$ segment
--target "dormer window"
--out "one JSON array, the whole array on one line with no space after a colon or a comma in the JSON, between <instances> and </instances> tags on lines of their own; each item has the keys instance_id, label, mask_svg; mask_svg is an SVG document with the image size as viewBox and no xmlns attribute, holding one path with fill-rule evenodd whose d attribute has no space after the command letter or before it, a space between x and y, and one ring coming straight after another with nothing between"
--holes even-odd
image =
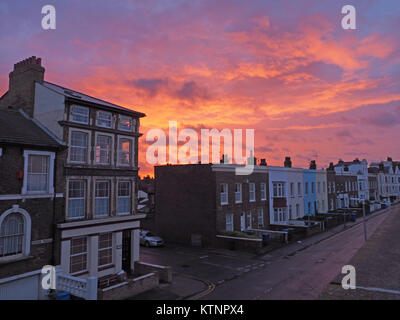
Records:
<instances>
[{"instance_id":1,"label":"dormer window","mask_svg":"<svg viewBox=\"0 0 400 320\"><path fill-rule=\"evenodd\" d=\"M109 112L102 111L98 111L97 118L97 126L108 128L112 128L112 114Z\"/></svg>"},{"instance_id":2,"label":"dormer window","mask_svg":"<svg viewBox=\"0 0 400 320\"><path fill-rule=\"evenodd\" d=\"M89 123L89 108L75 105L74 105L72 106L71 107L71 112L70 121L78 123L87 124Z\"/></svg>"},{"instance_id":3,"label":"dormer window","mask_svg":"<svg viewBox=\"0 0 400 320\"><path fill-rule=\"evenodd\" d=\"M133 123L132 118L128 116L126 116L120 115L119 125L119 129L125 131L132 131Z\"/></svg>"}]
</instances>

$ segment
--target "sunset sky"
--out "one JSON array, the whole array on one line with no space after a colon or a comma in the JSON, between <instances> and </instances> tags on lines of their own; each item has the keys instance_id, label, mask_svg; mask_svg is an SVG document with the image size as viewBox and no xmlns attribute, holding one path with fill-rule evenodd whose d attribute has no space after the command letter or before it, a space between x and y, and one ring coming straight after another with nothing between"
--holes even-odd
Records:
<instances>
[{"instance_id":1,"label":"sunset sky","mask_svg":"<svg viewBox=\"0 0 400 320\"><path fill-rule=\"evenodd\" d=\"M168 121L177 120L179 129L188 128L232 128L255 129L255 149L257 158L265 158L270 165L283 165L284 157L291 156L294 167L306 167L311 159L316 159L318 168L325 167L332 161L365 158L370 162L390 156L400 160L399 135L400 125L400 1L356 1L300 0L296 1L172 0L166 1L132 0L109 1L103 0L81 1L69 0L23 1L0 1L0 95L7 91L9 74L14 63L33 55L41 57L46 71L46 80L146 113L147 117L142 120L140 146L141 174L152 173L152 167L146 164L144 155L149 145L145 143L146 132L153 128L168 129ZM53 4L57 11L57 29L44 31L41 27L41 7L47 4ZM357 30L343 30L341 26L341 7L347 4L355 6L357 14Z\"/></svg>"}]
</instances>

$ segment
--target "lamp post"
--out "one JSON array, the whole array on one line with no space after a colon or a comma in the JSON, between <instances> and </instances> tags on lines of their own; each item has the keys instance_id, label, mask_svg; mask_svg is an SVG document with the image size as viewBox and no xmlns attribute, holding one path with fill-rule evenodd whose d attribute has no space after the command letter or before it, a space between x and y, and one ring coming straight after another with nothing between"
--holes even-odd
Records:
<instances>
[{"instance_id":1,"label":"lamp post","mask_svg":"<svg viewBox=\"0 0 400 320\"><path fill-rule=\"evenodd\" d=\"M363 218L364 235L364 240L367 241L367 229L366 225L365 210L365 199L357 198L349 198L352 200L362 201Z\"/></svg>"}]
</instances>

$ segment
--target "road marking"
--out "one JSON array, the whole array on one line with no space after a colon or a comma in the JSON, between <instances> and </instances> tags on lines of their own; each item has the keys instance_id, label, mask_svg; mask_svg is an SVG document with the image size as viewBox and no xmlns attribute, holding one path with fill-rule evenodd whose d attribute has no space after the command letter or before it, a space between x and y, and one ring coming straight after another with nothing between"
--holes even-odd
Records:
<instances>
[{"instance_id":1,"label":"road marking","mask_svg":"<svg viewBox=\"0 0 400 320\"><path fill-rule=\"evenodd\" d=\"M209 258L208 257L208 255L204 255L206 256L200 256L199 259Z\"/></svg>"},{"instance_id":2,"label":"road marking","mask_svg":"<svg viewBox=\"0 0 400 320\"><path fill-rule=\"evenodd\" d=\"M388 293L398 295L400 295L400 291L398 290L386 289L382 288L370 287L356 286L356 289L359 289L367 291L377 292ZM342 285L339 283L335 282L331 282L331 284L341 287Z\"/></svg>"}]
</instances>

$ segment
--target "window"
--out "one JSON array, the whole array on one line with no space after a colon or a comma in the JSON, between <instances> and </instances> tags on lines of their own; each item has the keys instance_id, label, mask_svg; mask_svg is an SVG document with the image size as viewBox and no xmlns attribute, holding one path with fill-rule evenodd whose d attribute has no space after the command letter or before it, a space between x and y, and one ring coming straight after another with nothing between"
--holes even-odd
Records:
<instances>
[{"instance_id":1,"label":"window","mask_svg":"<svg viewBox=\"0 0 400 320\"><path fill-rule=\"evenodd\" d=\"M285 197L284 183L278 183L274 182L273 185L273 197Z\"/></svg>"},{"instance_id":2,"label":"window","mask_svg":"<svg viewBox=\"0 0 400 320\"><path fill-rule=\"evenodd\" d=\"M221 205L226 204L228 204L228 185L226 184L221 184L220 187L220 197Z\"/></svg>"},{"instance_id":3,"label":"window","mask_svg":"<svg viewBox=\"0 0 400 320\"><path fill-rule=\"evenodd\" d=\"M298 197L301 197L302 196L301 183L302 182L298 182Z\"/></svg>"},{"instance_id":4,"label":"window","mask_svg":"<svg viewBox=\"0 0 400 320\"><path fill-rule=\"evenodd\" d=\"M89 122L89 109L85 107L79 106L73 105L75 106L71 106L71 115L70 120L74 122L85 124L88 124Z\"/></svg>"},{"instance_id":5,"label":"window","mask_svg":"<svg viewBox=\"0 0 400 320\"><path fill-rule=\"evenodd\" d=\"M110 191L110 189L109 191L110 185L109 181L96 181L95 194L95 216L108 216L109 214Z\"/></svg>"},{"instance_id":6,"label":"window","mask_svg":"<svg viewBox=\"0 0 400 320\"><path fill-rule=\"evenodd\" d=\"M235 203L241 203L242 201L242 184L240 183L236 183L235 186Z\"/></svg>"},{"instance_id":7,"label":"window","mask_svg":"<svg viewBox=\"0 0 400 320\"><path fill-rule=\"evenodd\" d=\"M280 222L287 221L287 212L285 208L275 208L274 211L274 221L276 222Z\"/></svg>"},{"instance_id":8,"label":"window","mask_svg":"<svg viewBox=\"0 0 400 320\"><path fill-rule=\"evenodd\" d=\"M326 201L322 200L322 207L321 208L323 213L325 210L325 202Z\"/></svg>"},{"instance_id":9,"label":"window","mask_svg":"<svg viewBox=\"0 0 400 320\"><path fill-rule=\"evenodd\" d=\"M326 193L326 183L324 180L323 185L323 193Z\"/></svg>"},{"instance_id":10,"label":"window","mask_svg":"<svg viewBox=\"0 0 400 320\"><path fill-rule=\"evenodd\" d=\"M250 202L254 202L255 200L255 183L249 183L249 200Z\"/></svg>"},{"instance_id":11,"label":"window","mask_svg":"<svg viewBox=\"0 0 400 320\"><path fill-rule=\"evenodd\" d=\"M118 163L122 165L131 165L132 161L132 141L131 139L123 138L119 138L118 155Z\"/></svg>"},{"instance_id":12,"label":"window","mask_svg":"<svg viewBox=\"0 0 400 320\"><path fill-rule=\"evenodd\" d=\"M259 208L258 211L258 226L259 228L264 226L264 213L262 208Z\"/></svg>"},{"instance_id":13,"label":"window","mask_svg":"<svg viewBox=\"0 0 400 320\"><path fill-rule=\"evenodd\" d=\"M69 148L70 156L70 161L72 162L87 163L88 157L88 133L79 131L71 131L70 144Z\"/></svg>"},{"instance_id":14,"label":"window","mask_svg":"<svg viewBox=\"0 0 400 320\"><path fill-rule=\"evenodd\" d=\"M25 232L24 219L22 215L18 213L12 213L7 215L1 224L0 231L0 258L2 257L20 254L22 254L24 249L23 247L25 240Z\"/></svg>"},{"instance_id":15,"label":"window","mask_svg":"<svg viewBox=\"0 0 400 320\"><path fill-rule=\"evenodd\" d=\"M109 112L102 111L98 111L97 125L101 127L110 128L112 128L112 114Z\"/></svg>"},{"instance_id":16,"label":"window","mask_svg":"<svg viewBox=\"0 0 400 320\"><path fill-rule=\"evenodd\" d=\"M317 184L317 192L320 193L321 193L321 184L319 181Z\"/></svg>"},{"instance_id":17,"label":"window","mask_svg":"<svg viewBox=\"0 0 400 320\"><path fill-rule=\"evenodd\" d=\"M292 181L290 184L290 196L293 197L294 197L294 184Z\"/></svg>"},{"instance_id":18,"label":"window","mask_svg":"<svg viewBox=\"0 0 400 320\"><path fill-rule=\"evenodd\" d=\"M85 180L70 180L68 186L68 218L81 218L85 217L85 204L86 206L85 197Z\"/></svg>"},{"instance_id":19,"label":"window","mask_svg":"<svg viewBox=\"0 0 400 320\"><path fill-rule=\"evenodd\" d=\"M71 239L70 252L70 273L74 274L74 273L86 271L87 269L87 253L88 255L87 248L87 237L81 237L79 238L75 238Z\"/></svg>"},{"instance_id":20,"label":"window","mask_svg":"<svg viewBox=\"0 0 400 320\"><path fill-rule=\"evenodd\" d=\"M43 155L39 155L30 154L28 157L28 165L27 188L27 192L49 192L49 165L50 157Z\"/></svg>"},{"instance_id":21,"label":"window","mask_svg":"<svg viewBox=\"0 0 400 320\"><path fill-rule=\"evenodd\" d=\"M311 184L311 194L314 194L315 192L315 184L313 181Z\"/></svg>"},{"instance_id":22,"label":"window","mask_svg":"<svg viewBox=\"0 0 400 320\"><path fill-rule=\"evenodd\" d=\"M266 183L261 183L260 186L261 196L261 200L266 200L267 195L266 194Z\"/></svg>"},{"instance_id":23,"label":"window","mask_svg":"<svg viewBox=\"0 0 400 320\"><path fill-rule=\"evenodd\" d=\"M127 116L120 115L119 128L120 130L127 131L132 131L132 118Z\"/></svg>"},{"instance_id":24,"label":"window","mask_svg":"<svg viewBox=\"0 0 400 320\"><path fill-rule=\"evenodd\" d=\"M103 234L99 235L98 242L98 267L108 265L112 263L112 248L113 244L112 237L112 233L105 233L107 234Z\"/></svg>"},{"instance_id":25,"label":"window","mask_svg":"<svg viewBox=\"0 0 400 320\"><path fill-rule=\"evenodd\" d=\"M292 216L292 205L289 205L289 219L290 219L294 218Z\"/></svg>"},{"instance_id":26,"label":"window","mask_svg":"<svg viewBox=\"0 0 400 320\"><path fill-rule=\"evenodd\" d=\"M300 211L299 204L296 204L296 217L299 217L300 215Z\"/></svg>"},{"instance_id":27,"label":"window","mask_svg":"<svg viewBox=\"0 0 400 320\"><path fill-rule=\"evenodd\" d=\"M233 214L226 214L226 231L232 231L234 230L233 221Z\"/></svg>"},{"instance_id":28,"label":"window","mask_svg":"<svg viewBox=\"0 0 400 320\"><path fill-rule=\"evenodd\" d=\"M308 182L306 182L305 185L305 194L308 195L309 191Z\"/></svg>"},{"instance_id":29,"label":"window","mask_svg":"<svg viewBox=\"0 0 400 320\"><path fill-rule=\"evenodd\" d=\"M328 182L328 193L331 193L331 182Z\"/></svg>"},{"instance_id":30,"label":"window","mask_svg":"<svg viewBox=\"0 0 400 320\"><path fill-rule=\"evenodd\" d=\"M130 214L131 202L131 190L130 192L131 187L131 183L128 181L120 181L118 184L118 214L122 215L123 214Z\"/></svg>"},{"instance_id":31,"label":"window","mask_svg":"<svg viewBox=\"0 0 400 320\"><path fill-rule=\"evenodd\" d=\"M112 143L112 139L111 136L101 135L97 135L96 140L96 151L95 153L96 163L101 164L111 164Z\"/></svg>"}]
</instances>

